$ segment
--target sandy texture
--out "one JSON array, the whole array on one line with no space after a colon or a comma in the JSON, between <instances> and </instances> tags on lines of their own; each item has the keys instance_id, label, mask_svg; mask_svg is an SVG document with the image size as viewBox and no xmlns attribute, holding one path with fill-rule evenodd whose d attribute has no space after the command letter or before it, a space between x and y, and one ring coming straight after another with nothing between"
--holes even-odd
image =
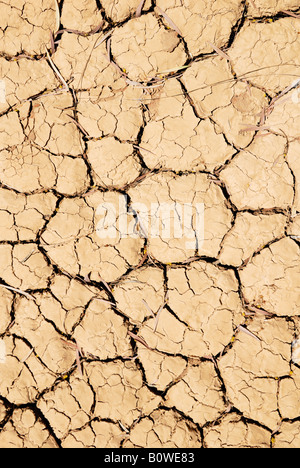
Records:
<instances>
[{"instance_id":1,"label":"sandy texture","mask_svg":"<svg viewBox=\"0 0 300 468\"><path fill-rule=\"evenodd\" d=\"M81 2L80 7L77 2L73 0L66 0L63 4L61 17L61 21L65 28L72 30L79 31L85 33L91 32L95 30L99 27L104 25L103 15L101 11L99 11L96 0L85 0Z\"/></svg>"},{"instance_id":2,"label":"sandy texture","mask_svg":"<svg viewBox=\"0 0 300 468\"><path fill-rule=\"evenodd\" d=\"M12 56L19 54L23 52L30 55L37 55L45 53L45 47L49 45L49 30L52 31L55 29L55 0L36 2L33 0L27 1L23 0L19 1L16 0L10 1L5 0L1 2L1 14L0 27L1 31L0 42L0 49L2 53Z\"/></svg>"},{"instance_id":3,"label":"sandy texture","mask_svg":"<svg viewBox=\"0 0 300 468\"><path fill-rule=\"evenodd\" d=\"M168 31L161 27L158 21L151 13L129 21L112 33L112 42L111 40L112 53L115 58L116 62L131 80L141 81L147 81L160 72L171 67L179 67L184 64L187 58L183 45L175 31Z\"/></svg>"},{"instance_id":4,"label":"sandy texture","mask_svg":"<svg viewBox=\"0 0 300 468\"><path fill-rule=\"evenodd\" d=\"M195 0L37 1L1 0L0 29L0 448L9 448L292 448L300 446L300 290L299 286L300 222L300 12L298 0Z\"/></svg>"}]
</instances>

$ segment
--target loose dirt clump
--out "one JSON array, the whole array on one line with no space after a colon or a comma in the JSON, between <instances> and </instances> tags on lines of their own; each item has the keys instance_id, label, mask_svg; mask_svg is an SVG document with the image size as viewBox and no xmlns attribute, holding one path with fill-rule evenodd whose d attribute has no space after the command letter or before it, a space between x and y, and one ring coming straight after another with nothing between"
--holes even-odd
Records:
<instances>
[{"instance_id":1,"label":"loose dirt clump","mask_svg":"<svg viewBox=\"0 0 300 468\"><path fill-rule=\"evenodd\" d=\"M96 1L92 0L0 1L0 448L8 448L272 448L299 447L300 370L299 265L300 243L300 76L300 8L297 0L200 0Z\"/></svg>"}]
</instances>

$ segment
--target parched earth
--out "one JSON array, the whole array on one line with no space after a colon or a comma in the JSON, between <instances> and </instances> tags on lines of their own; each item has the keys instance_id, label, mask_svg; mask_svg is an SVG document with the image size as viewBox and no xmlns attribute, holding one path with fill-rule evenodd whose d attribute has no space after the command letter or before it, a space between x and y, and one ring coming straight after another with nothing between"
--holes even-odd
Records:
<instances>
[{"instance_id":1,"label":"parched earth","mask_svg":"<svg viewBox=\"0 0 300 468\"><path fill-rule=\"evenodd\" d=\"M300 85L300 0L82 0L0 0L0 12L0 448L178 447L291 448L300 447Z\"/></svg>"}]
</instances>

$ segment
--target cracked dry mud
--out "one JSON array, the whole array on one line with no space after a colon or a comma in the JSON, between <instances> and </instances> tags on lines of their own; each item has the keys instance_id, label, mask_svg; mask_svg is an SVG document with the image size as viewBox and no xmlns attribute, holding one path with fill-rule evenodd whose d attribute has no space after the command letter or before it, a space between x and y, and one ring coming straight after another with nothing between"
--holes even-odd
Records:
<instances>
[{"instance_id":1,"label":"cracked dry mud","mask_svg":"<svg viewBox=\"0 0 300 468\"><path fill-rule=\"evenodd\" d=\"M291 448L300 446L300 286L299 282L300 224L300 9L299 0L145 0L25 1L1 0L0 37L0 293L0 447L64 448L227 447ZM204 229L198 232L194 212L182 236L175 234L175 224L183 221L182 206L203 206ZM174 226L167 237L162 229L156 236L148 229L156 219ZM112 224L106 224L106 236L101 235L101 221L113 206L117 209ZM160 220L160 206L172 206Z\"/></svg>"}]
</instances>

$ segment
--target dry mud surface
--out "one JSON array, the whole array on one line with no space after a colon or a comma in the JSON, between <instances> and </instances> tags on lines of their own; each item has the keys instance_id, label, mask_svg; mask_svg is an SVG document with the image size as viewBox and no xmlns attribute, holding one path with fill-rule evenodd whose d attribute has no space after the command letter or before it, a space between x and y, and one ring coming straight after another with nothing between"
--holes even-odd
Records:
<instances>
[{"instance_id":1,"label":"dry mud surface","mask_svg":"<svg viewBox=\"0 0 300 468\"><path fill-rule=\"evenodd\" d=\"M67 448L214 447L289 448L300 447L300 262L300 15L299 0L145 0L60 0L0 0L0 263L0 447ZM148 234L146 225L157 218L160 206L176 207L160 219L163 225L183 218L181 207L202 206L203 231L197 231L193 213L184 236ZM104 237L102 220L113 208L117 207L114 220L118 227L107 224Z\"/></svg>"}]
</instances>

